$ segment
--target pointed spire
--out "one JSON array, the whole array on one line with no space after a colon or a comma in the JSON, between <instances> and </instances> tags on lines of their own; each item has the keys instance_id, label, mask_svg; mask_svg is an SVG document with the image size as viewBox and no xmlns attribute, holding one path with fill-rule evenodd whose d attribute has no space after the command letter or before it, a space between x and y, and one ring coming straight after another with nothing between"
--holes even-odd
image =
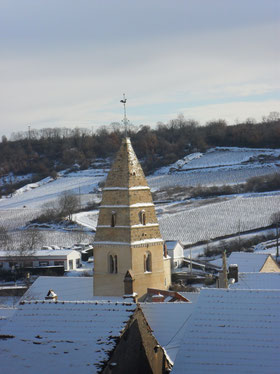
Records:
<instances>
[{"instance_id":1,"label":"pointed spire","mask_svg":"<svg viewBox=\"0 0 280 374\"><path fill-rule=\"evenodd\" d=\"M109 173L105 185L105 189L112 187L116 188L118 187L123 188L127 188L139 186L147 187L147 183L141 166L133 149L131 143L130 139L126 137L123 140L120 148L116 156L115 160Z\"/></svg>"}]
</instances>

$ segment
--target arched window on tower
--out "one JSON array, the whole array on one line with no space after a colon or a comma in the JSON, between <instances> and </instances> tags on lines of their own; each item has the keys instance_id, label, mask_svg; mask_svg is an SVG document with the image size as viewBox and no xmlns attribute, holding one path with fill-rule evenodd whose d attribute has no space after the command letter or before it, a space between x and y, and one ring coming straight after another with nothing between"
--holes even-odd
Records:
<instances>
[{"instance_id":1,"label":"arched window on tower","mask_svg":"<svg viewBox=\"0 0 280 374\"><path fill-rule=\"evenodd\" d=\"M152 256L150 252L148 250L144 255L144 272L152 272Z\"/></svg>"},{"instance_id":2,"label":"arched window on tower","mask_svg":"<svg viewBox=\"0 0 280 374\"><path fill-rule=\"evenodd\" d=\"M114 258L114 269L115 271L113 272L118 273L118 266L117 255L115 255Z\"/></svg>"},{"instance_id":3,"label":"arched window on tower","mask_svg":"<svg viewBox=\"0 0 280 374\"><path fill-rule=\"evenodd\" d=\"M109 273L114 274L118 273L118 266L117 255L109 255L108 260Z\"/></svg>"},{"instance_id":4,"label":"arched window on tower","mask_svg":"<svg viewBox=\"0 0 280 374\"><path fill-rule=\"evenodd\" d=\"M112 211L111 218L111 227L115 227L116 223L116 212L114 211Z\"/></svg>"},{"instance_id":5,"label":"arched window on tower","mask_svg":"<svg viewBox=\"0 0 280 374\"><path fill-rule=\"evenodd\" d=\"M139 218L140 222L142 225L146 225L146 214L145 210L141 210L139 214Z\"/></svg>"},{"instance_id":6,"label":"arched window on tower","mask_svg":"<svg viewBox=\"0 0 280 374\"><path fill-rule=\"evenodd\" d=\"M112 255L109 255L109 273L114 273L114 259Z\"/></svg>"}]
</instances>

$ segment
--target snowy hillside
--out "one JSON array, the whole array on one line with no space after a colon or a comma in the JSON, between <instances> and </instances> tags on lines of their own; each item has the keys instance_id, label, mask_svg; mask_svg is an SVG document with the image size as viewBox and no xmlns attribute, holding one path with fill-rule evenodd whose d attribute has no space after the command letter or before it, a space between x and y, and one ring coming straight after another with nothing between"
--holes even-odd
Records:
<instances>
[{"instance_id":1,"label":"snowy hillside","mask_svg":"<svg viewBox=\"0 0 280 374\"><path fill-rule=\"evenodd\" d=\"M238 233L240 226L240 231L246 231L269 225L271 215L280 210L280 192L271 194L255 194L231 197L227 200L205 205L193 207L186 204L180 204L176 207L177 212L170 215L170 206L168 205L159 208L159 220L161 232L164 239L174 239L179 240L185 244L194 243L203 240L209 240L226 235Z\"/></svg>"},{"instance_id":2,"label":"snowy hillside","mask_svg":"<svg viewBox=\"0 0 280 374\"><path fill-rule=\"evenodd\" d=\"M216 147L208 150L205 154L199 153L194 153L186 156L182 159L173 164L163 168L161 168L154 174L157 175L165 174L168 172L172 173L177 172L198 169L228 166L234 167L238 165L246 165L250 163L252 167L267 164L280 157L280 150L262 149L241 148L233 147Z\"/></svg>"},{"instance_id":3,"label":"snowy hillside","mask_svg":"<svg viewBox=\"0 0 280 374\"><path fill-rule=\"evenodd\" d=\"M272 213L279 210L280 204L280 193L271 193L228 197L206 203L194 201L157 206L158 215L161 231L164 239L180 239L184 244L237 232L240 220L241 231L267 225ZM162 168L146 179L153 190L179 185L186 186L233 184L246 181L249 177L274 173L280 171L280 150L236 148L214 148L204 154L198 153L187 156L166 168ZM0 224L12 231L20 228L40 214L42 205L47 202L54 201L63 191L70 191L80 195L82 207L98 199L96 191L99 183L106 178L106 169L90 169L71 173L61 173L56 180L47 178L37 183L27 185L18 190L13 196L0 199L0 209L1 215ZM86 227L95 229L97 223L98 211L75 214L76 222ZM68 242L58 230L57 236L59 242ZM55 242L55 231L44 233ZM46 245L58 244L50 241L46 239ZM78 240L72 238L69 242Z\"/></svg>"},{"instance_id":4,"label":"snowy hillside","mask_svg":"<svg viewBox=\"0 0 280 374\"><path fill-rule=\"evenodd\" d=\"M262 149L238 148L234 147L230 148L224 148L219 147L208 150L205 154L197 153L187 156L173 164L159 169L152 175L148 177L150 187L154 190L172 186L184 186L209 185L235 184L245 182L248 178L263 175L274 173L280 171L280 150Z\"/></svg>"}]
</instances>

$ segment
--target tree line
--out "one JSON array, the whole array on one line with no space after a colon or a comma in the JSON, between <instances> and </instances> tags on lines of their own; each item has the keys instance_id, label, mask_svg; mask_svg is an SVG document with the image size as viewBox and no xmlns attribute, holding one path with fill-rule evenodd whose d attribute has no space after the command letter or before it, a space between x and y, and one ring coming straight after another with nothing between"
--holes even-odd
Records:
<instances>
[{"instance_id":1,"label":"tree line","mask_svg":"<svg viewBox=\"0 0 280 374\"><path fill-rule=\"evenodd\" d=\"M189 153L198 151L205 152L209 147L218 146L230 146L260 148L280 148L280 116L278 112L274 112L257 123L254 119L249 119L244 122L229 126L225 120L210 121L204 126L200 126L195 120L186 120L182 114L165 124L159 122L155 128L148 126L130 127L128 131L136 153L141 162L145 172L149 174L157 168L174 162ZM9 140L4 134L0 143L0 176L7 186L13 184L9 180L9 173L20 175L31 173L39 178L51 175L55 178L57 171L72 167L77 163L82 170L88 168L95 159L112 157L119 148L124 132L122 125L115 123L107 127L102 127L95 132L82 128L69 129L65 128L50 128L14 133ZM2 188L2 193L8 192Z\"/></svg>"}]
</instances>

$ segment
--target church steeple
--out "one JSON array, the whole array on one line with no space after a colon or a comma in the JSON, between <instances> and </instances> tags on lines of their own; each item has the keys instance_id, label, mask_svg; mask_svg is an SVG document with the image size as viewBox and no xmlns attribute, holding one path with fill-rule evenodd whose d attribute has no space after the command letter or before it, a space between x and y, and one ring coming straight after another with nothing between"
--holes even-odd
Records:
<instances>
[{"instance_id":1,"label":"church steeple","mask_svg":"<svg viewBox=\"0 0 280 374\"><path fill-rule=\"evenodd\" d=\"M125 291L124 282L129 271L131 282L131 290L140 297L144 295L148 287L155 288L168 288L170 281L170 272L164 270L164 266L168 269L168 265L164 265L163 251L163 241L161 237L151 193L141 166L132 147L130 139L126 137L123 141L107 178L103 192L94 246L94 291L96 295L124 295Z\"/></svg>"}]
</instances>

